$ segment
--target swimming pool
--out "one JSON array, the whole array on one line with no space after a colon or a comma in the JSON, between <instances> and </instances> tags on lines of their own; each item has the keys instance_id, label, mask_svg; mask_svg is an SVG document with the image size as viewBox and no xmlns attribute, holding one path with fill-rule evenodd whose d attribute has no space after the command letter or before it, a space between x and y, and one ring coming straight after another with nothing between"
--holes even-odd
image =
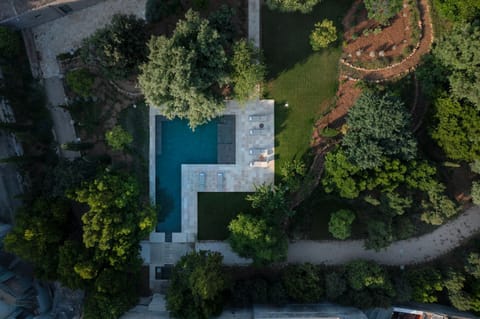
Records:
<instances>
[{"instance_id":1,"label":"swimming pool","mask_svg":"<svg viewBox=\"0 0 480 319\"><path fill-rule=\"evenodd\" d=\"M168 233L177 232L181 232L181 164L217 164L217 121L213 120L207 124L197 127L194 133L188 126L188 121L184 120L174 120L168 121L158 115L156 118L156 201L160 208L159 222L156 231Z\"/></svg>"}]
</instances>

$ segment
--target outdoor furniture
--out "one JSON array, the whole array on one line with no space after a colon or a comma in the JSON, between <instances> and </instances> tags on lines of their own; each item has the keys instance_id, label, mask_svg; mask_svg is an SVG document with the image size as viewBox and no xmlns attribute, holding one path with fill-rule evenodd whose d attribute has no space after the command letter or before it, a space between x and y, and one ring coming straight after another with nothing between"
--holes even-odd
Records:
<instances>
[{"instance_id":1,"label":"outdoor furniture","mask_svg":"<svg viewBox=\"0 0 480 319\"><path fill-rule=\"evenodd\" d=\"M266 133L267 132L263 129L253 128L255 129L250 129L249 132L250 135L265 135Z\"/></svg>"},{"instance_id":2,"label":"outdoor furniture","mask_svg":"<svg viewBox=\"0 0 480 319\"><path fill-rule=\"evenodd\" d=\"M199 188L198 186L199 191L204 191L206 186L206 173L204 172L200 172L199 175Z\"/></svg>"},{"instance_id":3,"label":"outdoor furniture","mask_svg":"<svg viewBox=\"0 0 480 319\"><path fill-rule=\"evenodd\" d=\"M217 190L219 191L223 191L224 189L224 181L225 177L223 172L217 172Z\"/></svg>"},{"instance_id":4,"label":"outdoor furniture","mask_svg":"<svg viewBox=\"0 0 480 319\"><path fill-rule=\"evenodd\" d=\"M250 148L249 150L249 154L252 155L256 155L254 156L258 155L265 154L269 151L268 150L267 148Z\"/></svg>"},{"instance_id":5,"label":"outdoor furniture","mask_svg":"<svg viewBox=\"0 0 480 319\"><path fill-rule=\"evenodd\" d=\"M269 163L268 161L260 161L256 160L258 161L251 161L249 164L250 167L259 168L267 168Z\"/></svg>"},{"instance_id":6,"label":"outdoor furniture","mask_svg":"<svg viewBox=\"0 0 480 319\"><path fill-rule=\"evenodd\" d=\"M267 115L263 114L257 114L253 115L249 115L248 117L248 120L252 122L262 122L266 121L267 117Z\"/></svg>"}]
</instances>

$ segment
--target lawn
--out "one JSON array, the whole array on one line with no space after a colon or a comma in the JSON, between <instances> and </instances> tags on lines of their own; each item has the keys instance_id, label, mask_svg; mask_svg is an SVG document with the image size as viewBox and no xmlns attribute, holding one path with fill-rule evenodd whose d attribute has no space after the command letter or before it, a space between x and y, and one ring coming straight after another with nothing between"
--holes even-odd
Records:
<instances>
[{"instance_id":1,"label":"lawn","mask_svg":"<svg viewBox=\"0 0 480 319\"><path fill-rule=\"evenodd\" d=\"M316 120L330 108L337 89L338 81L338 64L341 53L341 19L351 5L352 0L325 0L314 9L311 13L306 15L298 13L284 13L269 10L265 5L262 9L262 47L269 72L265 97L274 99L276 103L275 118L275 133L276 161L277 173L283 162L308 155L313 127ZM311 49L309 42L309 35L315 23L326 18L333 20L339 31L339 40L329 48L315 53ZM284 107L287 102L288 108Z\"/></svg>"},{"instance_id":2,"label":"lawn","mask_svg":"<svg viewBox=\"0 0 480 319\"><path fill-rule=\"evenodd\" d=\"M198 193L198 240L226 240L229 234L227 227L229 223L238 213L252 210L249 202L245 200L245 196L249 193L242 193L238 192L234 193L230 192L220 193Z\"/></svg>"}]
</instances>

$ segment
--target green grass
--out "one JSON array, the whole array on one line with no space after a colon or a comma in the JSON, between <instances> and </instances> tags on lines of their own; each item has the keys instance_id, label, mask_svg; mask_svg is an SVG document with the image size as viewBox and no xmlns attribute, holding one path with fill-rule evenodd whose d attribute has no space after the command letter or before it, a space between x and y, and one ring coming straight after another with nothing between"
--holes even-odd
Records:
<instances>
[{"instance_id":1,"label":"green grass","mask_svg":"<svg viewBox=\"0 0 480 319\"><path fill-rule=\"evenodd\" d=\"M338 64L341 53L341 40L339 40L329 48L315 53L311 49L309 42L309 36L315 23L326 18L334 21L341 39L341 19L351 5L352 0L327 0L315 7L311 14L285 13L270 10L266 7L262 7L262 46L269 71L269 81L265 97L275 99L276 103L275 118L275 130L276 134L275 143L277 158L276 164L278 169L285 162L297 158L302 158L308 154L314 122L329 108L334 97L338 86ZM290 105L287 109L283 106L286 102Z\"/></svg>"},{"instance_id":2,"label":"green grass","mask_svg":"<svg viewBox=\"0 0 480 319\"><path fill-rule=\"evenodd\" d=\"M136 103L137 107L129 106L120 113L118 121L122 127L132 135L133 141L128 151L133 157L134 160L132 168L140 183L142 192L146 197L148 193L148 158L149 146L149 111L145 103Z\"/></svg>"},{"instance_id":3,"label":"green grass","mask_svg":"<svg viewBox=\"0 0 480 319\"><path fill-rule=\"evenodd\" d=\"M251 211L252 209L249 202L245 200L245 196L249 193L235 193L227 192L223 193L198 193L198 240L225 240L228 238L229 232L227 227L230 222L238 213Z\"/></svg>"}]
</instances>

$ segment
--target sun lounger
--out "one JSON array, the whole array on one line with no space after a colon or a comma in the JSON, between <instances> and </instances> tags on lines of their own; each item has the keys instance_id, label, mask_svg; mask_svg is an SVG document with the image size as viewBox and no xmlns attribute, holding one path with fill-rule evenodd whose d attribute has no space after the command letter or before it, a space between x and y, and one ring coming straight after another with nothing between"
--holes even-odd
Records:
<instances>
[{"instance_id":1,"label":"sun lounger","mask_svg":"<svg viewBox=\"0 0 480 319\"><path fill-rule=\"evenodd\" d=\"M217 172L217 190L219 191L223 191L224 189L224 181L225 177L223 172Z\"/></svg>"},{"instance_id":2,"label":"sun lounger","mask_svg":"<svg viewBox=\"0 0 480 319\"><path fill-rule=\"evenodd\" d=\"M199 188L198 186L199 191L204 191L206 186L206 173L204 172L200 172L199 175Z\"/></svg>"},{"instance_id":3,"label":"sun lounger","mask_svg":"<svg viewBox=\"0 0 480 319\"><path fill-rule=\"evenodd\" d=\"M264 168L268 167L269 162L267 161L251 161L249 164L250 167L260 168Z\"/></svg>"},{"instance_id":4,"label":"sun lounger","mask_svg":"<svg viewBox=\"0 0 480 319\"><path fill-rule=\"evenodd\" d=\"M250 148L249 150L249 154L252 155L260 155L265 154L269 151L268 150L267 148Z\"/></svg>"},{"instance_id":5,"label":"sun lounger","mask_svg":"<svg viewBox=\"0 0 480 319\"><path fill-rule=\"evenodd\" d=\"M254 128L256 129L250 129L249 132L250 135L264 135L266 134L264 129Z\"/></svg>"},{"instance_id":6,"label":"sun lounger","mask_svg":"<svg viewBox=\"0 0 480 319\"><path fill-rule=\"evenodd\" d=\"M266 121L267 117L265 114L254 114L256 115L251 115L248 117L249 121L254 122L262 122Z\"/></svg>"}]
</instances>

